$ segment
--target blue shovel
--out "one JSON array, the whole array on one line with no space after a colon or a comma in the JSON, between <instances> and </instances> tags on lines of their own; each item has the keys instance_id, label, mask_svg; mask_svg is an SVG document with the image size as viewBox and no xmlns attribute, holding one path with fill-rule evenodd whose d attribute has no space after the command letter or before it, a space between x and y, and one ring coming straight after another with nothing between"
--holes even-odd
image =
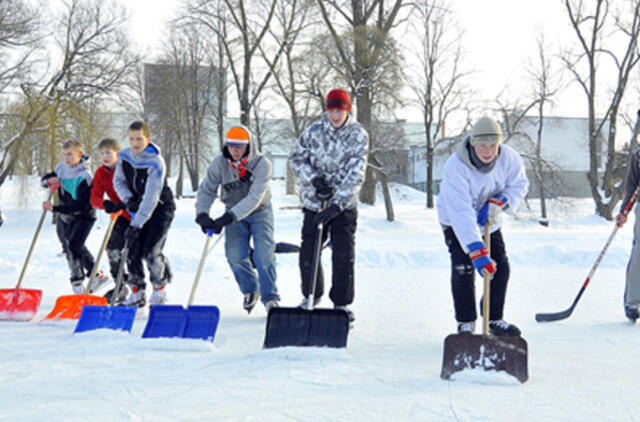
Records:
<instances>
[{"instance_id":1,"label":"blue shovel","mask_svg":"<svg viewBox=\"0 0 640 422\"><path fill-rule=\"evenodd\" d=\"M147 324L141 338L175 337L199 339L213 342L220 316L219 308L215 306L192 305L206 258L209 253L223 236L219 237L210 248L213 232L209 229L201 258L186 309L179 305L155 305L151 306Z\"/></svg>"},{"instance_id":2,"label":"blue shovel","mask_svg":"<svg viewBox=\"0 0 640 422\"><path fill-rule=\"evenodd\" d=\"M124 266L129 254L129 239L125 239L125 244L123 249L116 282L116 286L114 293L108 306L94 306L86 305L82 307L82 311L76 327L73 333L78 333L91 330L100 329L108 329L128 331L130 332L136 315L137 307L117 306L113 306L124 281Z\"/></svg>"}]
</instances>

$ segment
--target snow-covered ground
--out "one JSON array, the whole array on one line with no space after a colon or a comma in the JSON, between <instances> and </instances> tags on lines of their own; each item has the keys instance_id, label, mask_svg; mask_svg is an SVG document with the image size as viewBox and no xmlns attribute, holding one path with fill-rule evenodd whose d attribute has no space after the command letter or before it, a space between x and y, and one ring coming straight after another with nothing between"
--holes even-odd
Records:
<instances>
[{"instance_id":1,"label":"snow-covered ground","mask_svg":"<svg viewBox=\"0 0 640 422\"><path fill-rule=\"evenodd\" d=\"M625 268L632 241L632 222L620 230L573 315L567 320L545 324L534 322L534 313L560 311L569 307L614 226L593 214L592 200L552 201L548 229L537 224L537 201L530 200L531 210L522 207L516 218L507 217L503 231L513 269L504 317L520 326L529 346L529 381L522 385L504 373L466 371L449 382L440 379L443 339L455 329L449 283L449 260L435 211L424 208L424 194L397 185L393 190L396 222L386 222L383 201L373 207L361 205L357 231L355 329L350 332L347 350L296 348L262 350L266 312L260 305L248 317L241 307L242 298L218 244L207 260L195 303L218 305L222 317L214 343L181 339L140 339L147 320L138 317L131 333L102 330L73 335L75 322L0 322L0 421L150 420L333 421L625 421L640 420L640 361L640 327L630 324L623 314L622 300ZM46 195L35 180L22 184L16 179L0 186L0 204L7 220L0 230L0 289L15 286L40 214L40 203ZM171 303L186 304L205 239L194 222L193 199L181 199L165 250L175 271L175 282L167 288ZM22 287L43 289L43 299L36 321L50 312L58 296L71 293L67 268L53 227L46 220ZM298 243L301 217L295 197L285 195L282 182L273 183L277 241ZM296 305L300 299L297 255L278 255L278 284L284 305ZM87 244L97 254L109 219L102 212ZM330 269L329 253L325 253L324 269ZM28 201L19 200L21 188ZM331 305L326 296L321 306Z\"/></svg>"}]
</instances>

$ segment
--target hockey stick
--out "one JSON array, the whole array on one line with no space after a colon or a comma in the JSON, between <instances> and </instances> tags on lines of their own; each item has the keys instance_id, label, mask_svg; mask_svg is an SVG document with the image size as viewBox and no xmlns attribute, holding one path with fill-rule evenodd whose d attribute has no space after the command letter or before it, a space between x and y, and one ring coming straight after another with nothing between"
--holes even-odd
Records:
<instances>
[{"instance_id":1,"label":"hockey stick","mask_svg":"<svg viewBox=\"0 0 640 422\"><path fill-rule=\"evenodd\" d=\"M621 225L616 224L606 243L593 266L572 304L569 308L563 311L554 313L539 313L535 315L536 322L549 322L561 320L568 318L572 313L594 274L617 232ZM636 201L640 188L640 184L634 191L629 201L621 213L626 217Z\"/></svg>"}]
</instances>

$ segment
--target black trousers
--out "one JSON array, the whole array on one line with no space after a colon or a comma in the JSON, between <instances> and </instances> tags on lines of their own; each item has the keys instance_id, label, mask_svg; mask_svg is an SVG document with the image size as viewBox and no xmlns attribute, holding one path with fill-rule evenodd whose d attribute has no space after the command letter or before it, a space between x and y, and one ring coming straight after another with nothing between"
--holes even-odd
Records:
<instances>
[{"instance_id":1,"label":"black trousers","mask_svg":"<svg viewBox=\"0 0 640 422\"><path fill-rule=\"evenodd\" d=\"M110 270L113 280L117 280L118 271L122 258L122 254L124 246L124 234L129 225L129 220L123 217L118 217L114 225L110 238L106 247L106 251L109 259Z\"/></svg>"},{"instance_id":2,"label":"black trousers","mask_svg":"<svg viewBox=\"0 0 640 422\"><path fill-rule=\"evenodd\" d=\"M477 317L475 298L475 279L476 271L468 254L463 251L452 228L448 227L444 232L445 241L449 249L451 260L451 283L456 321L461 322L475 321ZM501 231L497 230L491 234L490 255L497 266L497 270L491 281L490 288L490 320L498 320L503 318L503 313L506 291L510 272L510 268Z\"/></svg>"},{"instance_id":3,"label":"black trousers","mask_svg":"<svg viewBox=\"0 0 640 422\"><path fill-rule=\"evenodd\" d=\"M169 228L174 217L174 208L170 206L158 206L153 213L151 217L142 227L139 236L134 244L130 246L127 261L130 276L129 283L141 289L145 289L144 272L142 261L145 261L150 274L150 281L156 287L160 287L170 282L172 275L168 260L162 252L167 236Z\"/></svg>"},{"instance_id":4,"label":"black trousers","mask_svg":"<svg viewBox=\"0 0 640 422\"><path fill-rule=\"evenodd\" d=\"M332 260L332 285L328 296L336 306L352 304L354 295L355 234L357 221L357 209L346 209L327 224L324 228L322 239L322 245L330 234L331 238ZM304 297L308 297L312 288L313 259L318 226L313 221L317 213L303 208L304 217L302 231L302 240L299 255L299 265L302 283L301 290ZM318 271L314 297L319 299L324 293L324 280L321 262Z\"/></svg>"},{"instance_id":5,"label":"black trousers","mask_svg":"<svg viewBox=\"0 0 640 422\"><path fill-rule=\"evenodd\" d=\"M94 257L86 247L85 242L96 220L59 214L56 224L56 232L61 243L71 272L70 280L73 282L82 281L85 277L89 275L94 265Z\"/></svg>"}]
</instances>

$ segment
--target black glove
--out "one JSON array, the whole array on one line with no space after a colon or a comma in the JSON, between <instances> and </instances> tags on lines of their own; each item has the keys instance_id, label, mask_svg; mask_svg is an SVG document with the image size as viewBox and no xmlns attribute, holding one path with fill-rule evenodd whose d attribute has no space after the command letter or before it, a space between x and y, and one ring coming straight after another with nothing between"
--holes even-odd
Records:
<instances>
[{"instance_id":1,"label":"black glove","mask_svg":"<svg viewBox=\"0 0 640 422\"><path fill-rule=\"evenodd\" d=\"M233 216L229 213L227 212L220 217L212 221L212 230L217 234L221 232L223 227L232 223L233 221Z\"/></svg>"},{"instance_id":2,"label":"black glove","mask_svg":"<svg viewBox=\"0 0 640 422\"><path fill-rule=\"evenodd\" d=\"M213 230L214 228L214 222L210 217L208 214L203 212L198 214L195 220L196 223L201 226L202 232L206 234L208 230Z\"/></svg>"},{"instance_id":3,"label":"black glove","mask_svg":"<svg viewBox=\"0 0 640 422\"><path fill-rule=\"evenodd\" d=\"M333 195L333 190L328 184L324 177L316 177L311 181L316 191L316 197L322 201L326 201L330 199Z\"/></svg>"},{"instance_id":4,"label":"black glove","mask_svg":"<svg viewBox=\"0 0 640 422\"><path fill-rule=\"evenodd\" d=\"M314 219L314 224L326 224L336 217L341 211L337 205L333 204L327 208L317 214Z\"/></svg>"},{"instance_id":5,"label":"black glove","mask_svg":"<svg viewBox=\"0 0 640 422\"><path fill-rule=\"evenodd\" d=\"M136 242L140 235L140 229L132 226L130 226L126 229L125 234L125 239L128 240L129 244L130 245Z\"/></svg>"},{"instance_id":6,"label":"black glove","mask_svg":"<svg viewBox=\"0 0 640 422\"><path fill-rule=\"evenodd\" d=\"M103 205L105 212L109 213L113 213L117 212L125 207L123 203L119 203L117 204L109 200L104 200Z\"/></svg>"},{"instance_id":7,"label":"black glove","mask_svg":"<svg viewBox=\"0 0 640 422\"><path fill-rule=\"evenodd\" d=\"M126 210L131 213L133 212L133 213L137 212L140 204L140 201L138 201L134 199L129 199L126 203Z\"/></svg>"},{"instance_id":8,"label":"black glove","mask_svg":"<svg viewBox=\"0 0 640 422\"><path fill-rule=\"evenodd\" d=\"M245 174L241 177L238 179L244 183L251 181L252 173L248 170L245 169Z\"/></svg>"}]
</instances>

